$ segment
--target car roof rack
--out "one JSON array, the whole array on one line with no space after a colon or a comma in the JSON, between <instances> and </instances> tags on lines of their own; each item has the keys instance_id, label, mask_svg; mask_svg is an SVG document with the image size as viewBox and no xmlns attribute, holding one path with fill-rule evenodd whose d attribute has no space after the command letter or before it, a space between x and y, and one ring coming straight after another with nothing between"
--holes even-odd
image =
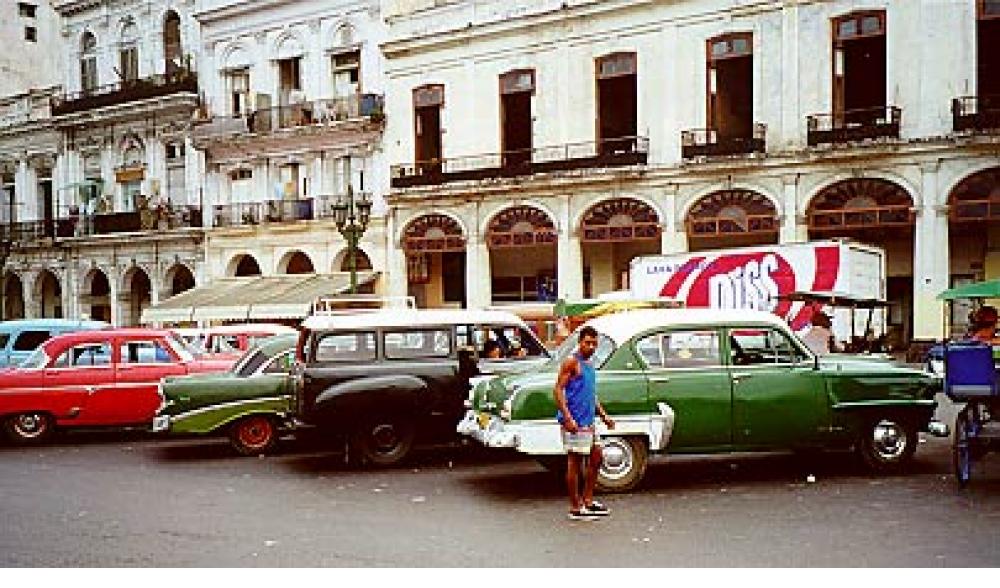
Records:
<instances>
[{"instance_id":1,"label":"car roof rack","mask_svg":"<svg viewBox=\"0 0 1000 588\"><path fill-rule=\"evenodd\" d=\"M408 309L416 309L416 304L414 296L384 296L359 294L361 295L347 295L332 297L321 297L313 302L310 309L309 316L333 316L355 314L359 312L383 310L387 308Z\"/></svg>"}]
</instances>

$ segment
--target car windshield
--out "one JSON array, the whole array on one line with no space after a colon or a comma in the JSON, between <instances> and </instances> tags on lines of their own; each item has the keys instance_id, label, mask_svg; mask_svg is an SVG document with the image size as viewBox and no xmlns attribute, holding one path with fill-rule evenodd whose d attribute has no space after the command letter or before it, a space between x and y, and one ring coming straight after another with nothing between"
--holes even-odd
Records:
<instances>
[{"instance_id":1,"label":"car windshield","mask_svg":"<svg viewBox=\"0 0 1000 588\"><path fill-rule=\"evenodd\" d=\"M50 359L46 354L41 347L38 347L26 358L18 365L22 369L41 369L48 365Z\"/></svg>"},{"instance_id":2,"label":"car windshield","mask_svg":"<svg viewBox=\"0 0 1000 588\"><path fill-rule=\"evenodd\" d=\"M195 350L179 336L174 333L170 333L166 338L169 343L176 353L182 362L189 362L194 360L202 355L197 351Z\"/></svg>"},{"instance_id":3,"label":"car windshield","mask_svg":"<svg viewBox=\"0 0 1000 588\"><path fill-rule=\"evenodd\" d=\"M615 344L611 338L603 334L598 333L598 346L592 358L592 362L595 368L600 368L607 360L615 350ZM562 344L557 348L549 365L559 365L572 354L577 351L579 340L579 330L578 330L564 340Z\"/></svg>"},{"instance_id":4,"label":"car windshield","mask_svg":"<svg viewBox=\"0 0 1000 588\"><path fill-rule=\"evenodd\" d=\"M232 369L233 373L238 376L244 378L252 376L271 357L260 349L253 349L242 356L237 362Z\"/></svg>"}]
</instances>

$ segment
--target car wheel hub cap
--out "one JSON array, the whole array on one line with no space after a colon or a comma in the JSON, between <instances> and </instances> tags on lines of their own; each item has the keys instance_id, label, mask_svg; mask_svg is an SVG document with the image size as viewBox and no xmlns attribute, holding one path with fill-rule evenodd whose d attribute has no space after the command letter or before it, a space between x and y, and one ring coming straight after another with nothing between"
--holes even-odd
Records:
<instances>
[{"instance_id":1,"label":"car wheel hub cap","mask_svg":"<svg viewBox=\"0 0 1000 588\"><path fill-rule=\"evenodd\" d=\"M44 421L40 416L32 414L33 415L22 415L17 418L15 422L15 426L22 435L29 436L35 436L41 433L45 429Z\"/></svg>"},{"instance_id":2,"label":"car wheel hub cap","mask_svg":"<svg viewBox=\"0 0 1000 588\"><path fill-rule=\"evenodd\" d=\"M894 459L900 457L905 450L907 441L905 431L896 423L889 421L882 421L873 428L873 447L880 457L884 459Z\"/></svg>"},{"instance_id":3,"label":"car wheel hub cap","mask_svg":"<svg viewBox=\"0 0 1000 588\"><path fill-rule=\"evenodd\" d=\"M248 423L242 427L240 437L244 444L251 447L257 447L266 444L270 436L271 427L267 422L260 420L255 420Z\"/></svg>"},{"instance_id":4,"label":"car wheel hub cap","mask_svg":"<svg viewBox=\"0 0 1000 588\"><path fill-rule=\"evenodd\" d=\"M376 449L381 452L390 452L398 445L399 439L395 429L392 425L386 424L375 427L372 431L372 438Z\"/></svg>"},{"instance_id":5,"label":"car wheel hub cap","mask_svg":"<svg viewBox=\"0 0 1000 588\"><path fill-rule=\"evenodd\" d=\"M630 448L626 445L620 442L614 441L606 442L602 450L602 464L601 469L604 476L611 479L619 479L628 474L632 467L633 458Z\"/></svg>"}]
</instances>

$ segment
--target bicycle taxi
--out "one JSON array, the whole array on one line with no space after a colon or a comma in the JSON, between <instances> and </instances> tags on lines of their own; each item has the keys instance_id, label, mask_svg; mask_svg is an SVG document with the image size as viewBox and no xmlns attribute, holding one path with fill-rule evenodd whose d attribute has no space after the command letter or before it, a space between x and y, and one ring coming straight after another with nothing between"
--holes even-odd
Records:
<instances>
[{"instance_id":1,"label":"bicycle taxi","mask_svg":"<svg viewBox=\"0 0 1000 588\"><path fill-rule=\"evenodd\" d=\"M1000 348L977 340L947 341L943 346L944 392L953 402L964 404L956 417L952 444L953 466L959 486L964 488L971 479L974 464L990 452L1000 450L1000 391L997 356ZM960 286L943 292L937 297L950 303L958 299L971 299L979 303L988 298L1000 298L1000 279Z\"/></svg>"}]
</instances>

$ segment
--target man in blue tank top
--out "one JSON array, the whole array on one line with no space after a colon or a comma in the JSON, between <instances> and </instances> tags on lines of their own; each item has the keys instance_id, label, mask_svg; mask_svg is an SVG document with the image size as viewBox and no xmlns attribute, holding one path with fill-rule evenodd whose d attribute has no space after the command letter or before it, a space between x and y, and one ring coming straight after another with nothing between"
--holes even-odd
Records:
<instances>
[{"instance_id":1,"label":"man in blue tank top","mask_svg":"<svg viewBox=\"0 0 1000 588\"><path fill-rule=\"evenodd\" d=\"M608 415L596 397L596 374L591 359L598 346L598 333L593 327L585 326L580 329L577 351L562 363L554 391L555 402L558 408L557 418L562 427L563 444L568 456L567 469L567 482L571 506L569 514L570 519L588 519L609 515L609 509L592 498L602 458L601 447L595 441L595 416L599 415L609 430L614 428L614 422ZM588 454L590 458L582 497L579 488L579 480L582 458Z\"/></svg>"}]
</instances>

